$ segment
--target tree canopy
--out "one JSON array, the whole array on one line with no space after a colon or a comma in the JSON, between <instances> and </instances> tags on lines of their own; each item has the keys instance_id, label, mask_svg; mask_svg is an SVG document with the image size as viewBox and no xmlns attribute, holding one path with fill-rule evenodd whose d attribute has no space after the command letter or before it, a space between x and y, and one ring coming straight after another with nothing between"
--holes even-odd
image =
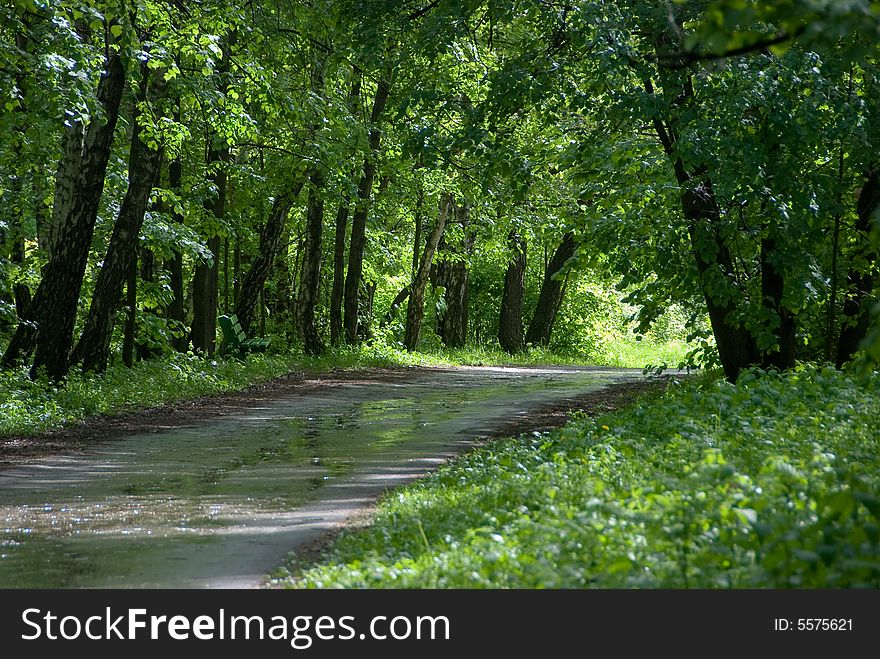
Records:
<instances>
[{"instance_id":1,"label":"tree canopy","mask_svg":"<svg viewBox=\"0 0 880 659\"><path fill-rule=\"evenodd\" d=\"M730 380L750 365L787 369L797 360L848 363L861 351L880 359L877 315L880 184L880 3L868 0L571 1L533 0L304 0L300 2L225 0L18 0L3 7L0 28L0 169L0 344L6 369L23 366L61 381L73 367L97 371L170 351L219 352L217 315L234 312L248 334L272 335L274 349L297 347L316 355L332 345L391 340L413 350L434 339L448 346L496 342L513 353L537 345L577 346L577 321L595 312L588 285L616 286L644 333L672 309L683 309L692 345L689 363L722 367Z\"/></svg>"}]
</instances>

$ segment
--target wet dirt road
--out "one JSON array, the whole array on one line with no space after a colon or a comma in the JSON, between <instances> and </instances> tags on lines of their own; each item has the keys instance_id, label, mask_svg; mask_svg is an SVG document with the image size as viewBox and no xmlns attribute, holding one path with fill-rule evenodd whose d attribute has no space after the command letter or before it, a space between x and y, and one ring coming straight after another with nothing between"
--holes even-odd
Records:
<instances>
[{"instance_id":1,"label":"wet dirt road","mask_svg":"<svg viewBox=\"0 0 880 659\"><path fill-rule=\"evenodd\" d=\"M369 505L386 490L424 474L507 423L543 405L641 376L640 371L579 368L510 368L474 367L449 370L419 369L396 381L360 380L283 398L235 415L184 428L111 440L79 455L46 458L0 472L0 587L255 587L282 561L287 552L314 539Z\"/></svg>"}]
</instances>

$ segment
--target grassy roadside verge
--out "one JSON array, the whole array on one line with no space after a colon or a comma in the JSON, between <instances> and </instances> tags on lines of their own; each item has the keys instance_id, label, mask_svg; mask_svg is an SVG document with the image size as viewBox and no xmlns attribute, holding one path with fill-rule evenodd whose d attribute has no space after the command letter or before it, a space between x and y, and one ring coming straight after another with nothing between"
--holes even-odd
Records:
<instances>
[{"instance_id":1,"label":"grassy roadside verge","mask_svg":"<svg viewBox=\"0 0 880 659\"><path fill-rule=\"evenodd\" d=\"M64 387L57 387L44 380L31 381L24 369L0 371L0 438L36 434L95 416L129 412L207 395L236 391L294 372L314 373L365 368L387 368L413 366L590 364L587 360L558 355L540 350L533 350L514 358L499 350L469 349L441 352L410 353L384 345L375 345L329 352L321 358L310 358L303 355L253 354L243 361L218 359L207 360L190 355L171 354L145 362L139 362L131 369L116 365L100 376L73 371ZM651 360L647 352L631 353L627 359L616 359L607 365L642 367ZM676 344L670 347L657 347L675 352L680 347Z\"/></svg>"},{"instance_id":2,"label":"grassy roadside verge","mask_svg":"<svg viewBox=\"0 0 880 659\"><path fill-rule=\"evenodd\" d=\"M736 387L723 382L690 383L651 401L595 419L581 419L549 435L494 443L454 461L435 474L389 495L380 503L375 520L367 529L345 532L333 543L321 564L304 569L293 565L293 576L275 582L300 587L524 587L879 587L880 583L880 399L880 377L860 380L833 370L806 365L793 374L746 374Z\"/></svg>"}]
</instances>

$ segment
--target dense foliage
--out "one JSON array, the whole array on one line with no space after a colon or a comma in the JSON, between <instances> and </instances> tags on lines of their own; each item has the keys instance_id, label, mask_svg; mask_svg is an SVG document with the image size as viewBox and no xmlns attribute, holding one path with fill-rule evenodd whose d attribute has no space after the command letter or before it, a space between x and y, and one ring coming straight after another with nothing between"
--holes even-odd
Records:
<instances>
[{"instance_id":1,"label":"dense foliage","mask_svg":"<svg viewBox=\"0 0 880 659\"><path fill-rule=\"evenodd\" d=\"M878 54L880 5L872 0L704 1L601 0L555 3L542 0L399 2L380 0L239 1L21 0L0 9L0 170L0 341L5 369L23 365L60 383L71 369L101 372L118 359L129 365L172 351L214 354L218 347L217 314L234 312L250 334L271 335L274 345L319 355L330 345L378 342L396 348L487 346L518 352L535 345L585 356L605 317L618 318L622 295L646 334L652 324L681 327L680 308L693 343L690 361L722 365L730 379L752 364L789 368L799 360L851 361L861 346L880 356L871 312L877 293L878 241L872 235L880 202Z\"/></svg>"},{"instance_id":2,"label":"dense foliage","mask_svg":"<svg viewBox=\"0 0 880 659\"><path fill-rule=\"evenodd\" d=\"M548 435L523 437L476 450L421 481L384 498L371 527L344 533L333 545L324 563L299 572L291 583L299 587L737 587L878 587L880 581L880 422L876 414L880 400L880 379L861 380L828 368L802 367L786 374L747 372L736 386L726 382L688 383L646 404L594 419L583 419Z\"/></svg>"}]
</instances>

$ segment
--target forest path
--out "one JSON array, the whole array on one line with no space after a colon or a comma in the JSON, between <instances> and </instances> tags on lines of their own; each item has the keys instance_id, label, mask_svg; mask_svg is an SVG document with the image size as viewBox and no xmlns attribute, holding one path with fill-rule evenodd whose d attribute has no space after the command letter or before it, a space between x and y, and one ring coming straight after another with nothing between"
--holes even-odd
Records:
<instances>
[{"instance_id":1,"label":"forest path","mask_svg":"<svg viewBox=\"0 0 880 659\"><path fill-rule=\"evenodd\" d=\"M558 425L560 409L577 408L577 399L594 392L641 387L640 370L567 367L466 367L451 369L414 369L374 378L367 376L331 382L241 409L220 418L199 419L186 426L150 433L132 434L98 444L77 453L38 458L0 470L0 587L255 587L281 563L288 552L312 542L371 505L384 491L424 475L451 457L492 436Z\"/></svg>"}]
</instances>

